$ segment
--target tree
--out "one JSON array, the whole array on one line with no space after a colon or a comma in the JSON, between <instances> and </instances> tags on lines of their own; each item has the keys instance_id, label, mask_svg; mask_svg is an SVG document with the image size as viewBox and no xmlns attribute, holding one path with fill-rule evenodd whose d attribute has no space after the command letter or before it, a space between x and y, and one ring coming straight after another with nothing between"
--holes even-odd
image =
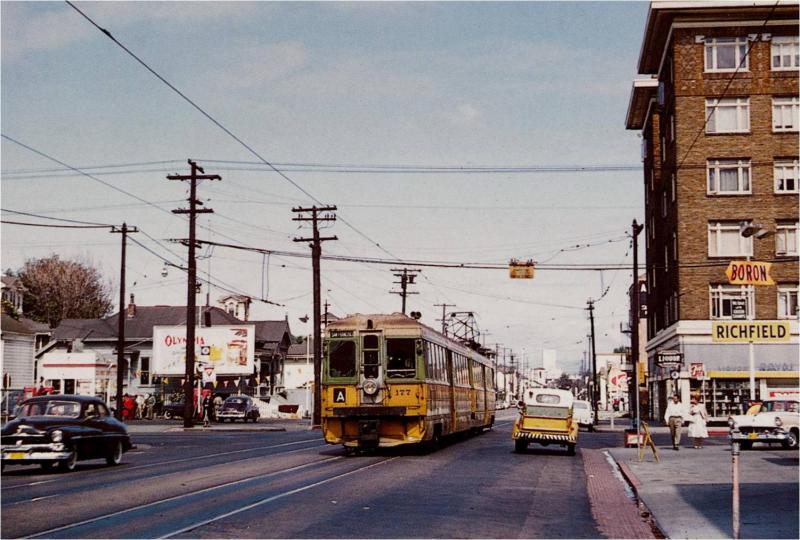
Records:
<instances>
[{"instance_id":1,"label":"tree","mask_svg":"<svg viewBox=\"0 0 800 540\"><path fill-rule=\"evenodd\" d=\"M98 318L108 315L112 307L111 295L112 287L110 280L105 280L99 270L87 262L79 260L61 260L58 255L54 254L46 258L28 260L19 272L18 276L26 290L23 302L23 309L26 315L35 320L46 323L55 328L64 318Z\"/></svg>"}]
</instances>

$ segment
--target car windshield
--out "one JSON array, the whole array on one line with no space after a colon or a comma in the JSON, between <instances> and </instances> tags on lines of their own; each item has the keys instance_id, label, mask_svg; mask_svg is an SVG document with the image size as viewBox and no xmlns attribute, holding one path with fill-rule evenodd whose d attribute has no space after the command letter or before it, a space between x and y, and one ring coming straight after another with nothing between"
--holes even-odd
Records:
<instances>
[{"instance_id":1,"label":"car windshield","mask_svg":"<svg viewBox=\"0 0 800 540\"><path fill-rule=\"evenodd\" d=\"M77 418L80 412L80 403L76 402L59 400L50 400L48 401L39 401L26 403L22 405L19 416L49 416Z\"/></svg>"},{"instance_id":2,"label":"car windshield","mask_svg":"<svg viewBox=\"0 0 800 540\"><path fill-rule=\"evenodd\" d=\"M762 404L762 412L798 412L798 403L791 401L767 401Z\"/></svg>"},{"instance_id":3,"label":"car windshield","mask_svg":"<svg viewBox=\"0 0 800 540\"><path fill-rule=\"evenodd\" d=\"M224 404L224 409L231 409L241 411L245 409L246 404L245 400L239 399L235 399L231 400L227 400Z\"/></svg>"}]
</instances>

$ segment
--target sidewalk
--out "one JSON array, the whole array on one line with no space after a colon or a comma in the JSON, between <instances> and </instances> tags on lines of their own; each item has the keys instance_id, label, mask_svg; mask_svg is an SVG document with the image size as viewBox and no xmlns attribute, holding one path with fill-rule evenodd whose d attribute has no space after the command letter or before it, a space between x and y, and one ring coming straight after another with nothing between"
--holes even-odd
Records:
<instances>
[{"instance_id":1,"label":"sidewalk","mask_svg":"<svg viewBox=\"0 0 800 540\"><path fill-rule=\"evenodd\" d=\"M309 419L285 419L263 418L256 423L232 423L228 422L224 423L212 422L209 427L204 428L202 421L195 421L193 428L184 428L182 420L166 420L162 419L150 420L135 420L127 421L126 425L130 434L172 433L179 432L252 432L297 431L306 431L311 429L311 423Z\"/></svg>"},{"instance_id":2,"label":"sidewalk","mask_svg":"<svg viewBox=\"0 0 800 540\"><path fill-rule=\"evenodd\" d=\"M732 498L731 476L732 472L730 446L726 444L710 444L702 449L696 450L687 445L684 437L684 446L678 451L672 450L671 446L658 446L660 463L656 463L650 450L646 453L643 462L638 462L637 448L614 448L609 451L634 489L638 497L649 509L661 531L669 538L730 538L732 534L731 502ZM798 501L798 474L800 463L797 452L765 447L742 452L739 461L740 489L740 526L741 538L798 538Z\"/></svg>"}]
</instances>

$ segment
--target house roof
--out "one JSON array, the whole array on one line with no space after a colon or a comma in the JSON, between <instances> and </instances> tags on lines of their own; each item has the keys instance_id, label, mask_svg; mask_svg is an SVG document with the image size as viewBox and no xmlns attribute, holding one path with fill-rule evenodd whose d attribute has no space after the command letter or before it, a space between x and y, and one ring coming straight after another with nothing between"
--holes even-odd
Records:
<instances>
[{"instance_id":1,"label":"house roof","mask_svg":"<svg viewBox=\"0 0 800 540\"><path fill-rule=\"evenodd\" d=\"M306 342L300 343L294 343L290 346L288 351L287 356L305 357L308 351L313 355L314 350L313 345L313 339L309 339L307 344Z\"/></svg>"},{"instance_id":2,"label":"house roof","mask_svg":"<svg viewBox=\"0 0 800 540\"><path fill-rule=\"evenodd\" d=\"M8 276L4 275L0 277L3 287L15 288L20 289L24 289L21 282L18 277L12 276Z\"/></svg>"},{"instance_id":3,"label":"house roof","mask_svg":"<svg viewBox=\"0 0 800 540\"><path fill-rule=\"evenodd\" d=\"M125 319L125 332L126 340L145 340L152 339L154 326L178 326L186 324L186 306L137 306L134 317ZM118 314L116 313L104 319L64 319L53 332L53 339L58 340L81 339L87 341L117 339ZM257 342L280 343L286 335L291 336L287 320L271 321L242 321L218 307L202 308L197 311L210 310L212 325L228 325L251 324L255 325L255 338Z\"/></svg>"},{"instance_id":4,"label":"house roof","mask_svg":"<svg viewBox=\"0 0 800 540\"><path fill-rule=\"evenodd\" d=\"M32 335L49 332L49 328L46 324L37 322L27 318L23 317L16 319L4 313L3 312L0 324L3 332L8 332L20 334Z\"/></svg>"}]
</instances>

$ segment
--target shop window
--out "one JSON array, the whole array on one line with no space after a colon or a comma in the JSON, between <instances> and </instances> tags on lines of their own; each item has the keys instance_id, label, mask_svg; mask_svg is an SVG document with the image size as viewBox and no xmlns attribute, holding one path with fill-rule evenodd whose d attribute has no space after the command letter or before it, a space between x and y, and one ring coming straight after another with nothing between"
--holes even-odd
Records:
<instances>
[{"instance_id":1,"label":"shop window","mask_svg":"<svg viewBox=\"0 0 800 540\"><path fill-rule=\"evenodd\" d=\"M754 292L752 287L748 286L726 285L710 285L710 313L711 319L732 319L732 305L734 299L744 298L747 302L747 307L748 317L752 319L754 315Z\"/></svg>"},{"instance_id":2,"label":"shop window","mask_svg":"<svg viewBox=\"0 0 800 540\"><path fill-rule=\"evenodd\" d=\"M778 311L777 309L778 318L785 319L795 319L798 315L798 284L793 285L779 286L778 289Z\"/></svg>"},{"instance_id":3,"label":"shop window","mask_svg":"<svg viewBox=\"0 0 800 540\"><path fill-rule=\"evenodd\" d=\"M748 70L747 40L743 37L721 37L717 38L706 38L704 50L705 56L705 72L729 72L739 70Z\"/></svg>"},{"instance_id":4,"label":"shop window","mask_svg":"<svg viewBox=\"0 0 800 540\"><path fill-rule=\"evenodd\" d=\"M140 385L146 386L151 384L150 375L150 359L147 357L140 357Z\"/></svg>"}]
</instances>

